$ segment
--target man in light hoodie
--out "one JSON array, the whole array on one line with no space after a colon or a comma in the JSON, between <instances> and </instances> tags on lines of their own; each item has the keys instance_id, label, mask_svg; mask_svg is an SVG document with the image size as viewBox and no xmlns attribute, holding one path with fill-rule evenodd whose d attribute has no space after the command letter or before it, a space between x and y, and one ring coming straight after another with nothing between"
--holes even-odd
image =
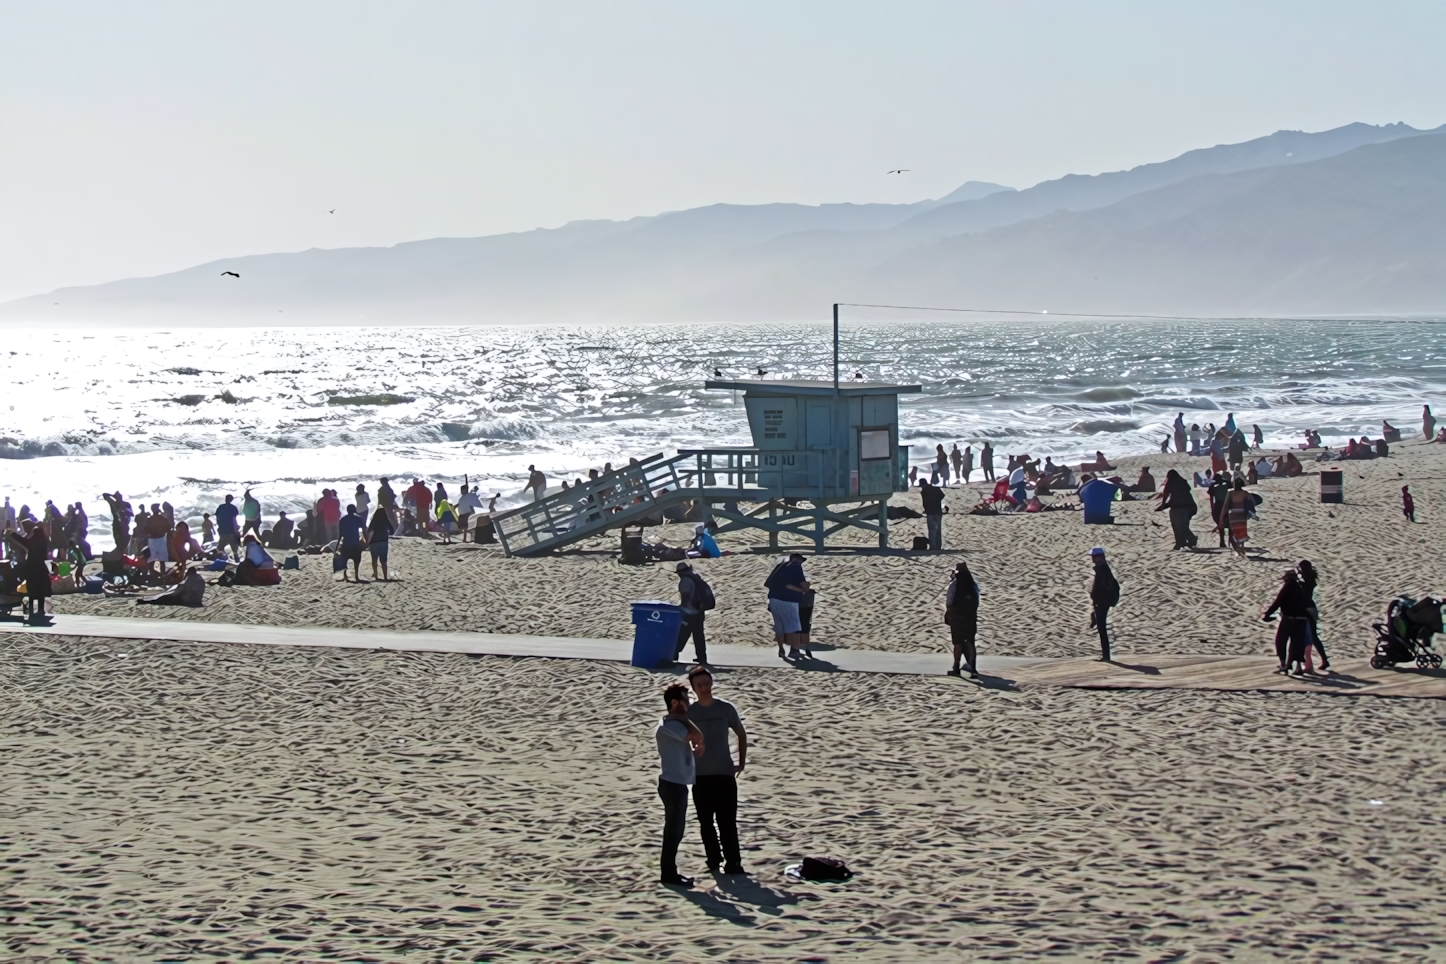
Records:
<instances>
[{"instance_id":1,"label":"man in light hoodie","mask_svg":"<svg viewBox=\"0 0 1446 964\"><path fill-rule=\"evenodd\" d=\"M660 863L660 884L690 888L694 882L692 878L681 875L676 866L677 851L686 831L688 796L689 787L695 783L696 759L704 753L704 739L701 731L688 717L689 696L687 686L676 684L667 688L663 695L668 712L654 729L661 767L657 791L665 809L665 816Z\"/></svg>"}]
</instances>

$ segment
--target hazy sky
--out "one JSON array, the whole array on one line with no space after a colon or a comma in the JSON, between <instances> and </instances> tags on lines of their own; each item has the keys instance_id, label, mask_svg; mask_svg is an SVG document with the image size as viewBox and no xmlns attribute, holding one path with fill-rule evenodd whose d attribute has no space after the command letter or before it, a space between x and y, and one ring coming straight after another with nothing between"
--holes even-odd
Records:
<instances>
[{"instance_id":1,"label":"hazy sky","mask_svg":"<svg viewBox=\"0 0 1446 964\"><path fill-rule=\"evenodd\" d=\"M1433 127L1446 121L1446 5L1439 2L1104 2L778 3L324 3L22 3L0 2L0 301L57 287L170 271L223 256L523 230L588 218L621 218L712 203L909 201L943 194L969 178L1023 186L1056 176L1118 169L1281 129L1321 130L1355 121Z\"/></svg>"}]
</instances>

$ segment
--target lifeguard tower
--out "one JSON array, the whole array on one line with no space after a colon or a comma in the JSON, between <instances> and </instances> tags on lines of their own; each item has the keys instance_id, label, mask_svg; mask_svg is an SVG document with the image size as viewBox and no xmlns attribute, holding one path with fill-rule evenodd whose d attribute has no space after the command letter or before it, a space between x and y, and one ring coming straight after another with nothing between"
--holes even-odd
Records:
<instances>
[{"instance_id":1,"label":"lifeguard tower","mask_svg":"<svg viewBox=\"0 0 1446 964\"><path fill-rule=\"evenodd\" d=\"M921 386L838 381L838 306L834 310L834 376L832 380L706 380L704 388L741 392L753 443L751 447L680 450L671 460L660 454L633 463L603 477L494 517L497 534L507 555L537 555L612 528L661 521L664 508L688 502L705 504L722 532L753 528L768 533L768 547L777 549L781 532L811 538L816 552L825 552L827 536L849 527L876 533L879 548L888 546L887 500L896 492L907 491L908 448L899 443L898 395L921 392Z\"/></svg>"}]
</instances>

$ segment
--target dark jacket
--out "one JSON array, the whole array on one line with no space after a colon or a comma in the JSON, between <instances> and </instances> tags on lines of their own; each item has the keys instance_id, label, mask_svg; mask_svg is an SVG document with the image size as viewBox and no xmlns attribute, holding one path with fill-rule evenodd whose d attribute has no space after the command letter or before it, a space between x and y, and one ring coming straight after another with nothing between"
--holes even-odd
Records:
<instances>
[{"instance_id":1,"label":"dark jacket","mask_svg":"<svg viewBox=\"0 0 1446 964\"><path fill-rule=\"evenodd\" d=\"M942 488L927 484L921 487L921 498L925 515L941 515L943 511L944 492Z\"/></svg>"},{"instance_id":2,"label":"dark jacket","mask_svg":"<svg viewBox=\"0 0 1446 964\"><path fill-rule=\"evenodd\" d=\"M1118 604L1120 596L1120 587L1111 570L1108 563L1099 563L1096 567L1090 591L1090 597L1095 606L1111 607Z\"/></svg>"},{"instance_id":3,"label":"dark jacket","mask_svg":"<svg viewBox=\"0 0 1446 964\"><path fill-rule=\"evenodd\" d=\"M1294 583L1283 583L1277 596L1264 615L1269 616L1278 611L1283 618L1309 618L1309 612L1312 607L1311 597L1301 585Z\"/></svg>"}]
</instances>

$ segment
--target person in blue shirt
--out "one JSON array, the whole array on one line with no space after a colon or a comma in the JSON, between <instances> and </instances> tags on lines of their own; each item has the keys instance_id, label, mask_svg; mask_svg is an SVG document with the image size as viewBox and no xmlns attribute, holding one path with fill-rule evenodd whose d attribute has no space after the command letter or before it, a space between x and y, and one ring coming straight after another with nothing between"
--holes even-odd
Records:
<instances>
[{"instance_id":1,"label":"person in blue shirt","mask_svg":"<svg viewBox=\"0 0 1446 964\"><path fill-rule=\"evenodd\" d=\"M225 496L224 503L216 509L215 516L218 538L218 547L223 553L229 548L235 559L239 562L241 554L239 532L237 524L239 509L234 503L234 497L229 494Z\"/></svg>"},{"instance_id":2,"label":"person in blue shirt","mask_svg":"<svg viewBox=\"0 0 1446 964\"><path fill-rule=\"evenodd\" d=\"M357 512L356 505L347 505L347 513L339 522L339 536L338 553L343 559L343 574L344 582L349 581L345 565L348 561L354 566L357 584L363 582L360 577L360 563L365 541L364 535L366 522Z\"/></svg>"},{"instance_id":3,"label":"person in blue shirt","mask_svg":"<svg viewBox=\"0 0 1446 964\"><path fill-rule=\"evenodd\" d=\"M721 558L721 552L715 540L707 530L705 525L701 524L695 527L695 536L692 546L702 553L703 557L710 558Z\"/></svg>"}]
</instances>

